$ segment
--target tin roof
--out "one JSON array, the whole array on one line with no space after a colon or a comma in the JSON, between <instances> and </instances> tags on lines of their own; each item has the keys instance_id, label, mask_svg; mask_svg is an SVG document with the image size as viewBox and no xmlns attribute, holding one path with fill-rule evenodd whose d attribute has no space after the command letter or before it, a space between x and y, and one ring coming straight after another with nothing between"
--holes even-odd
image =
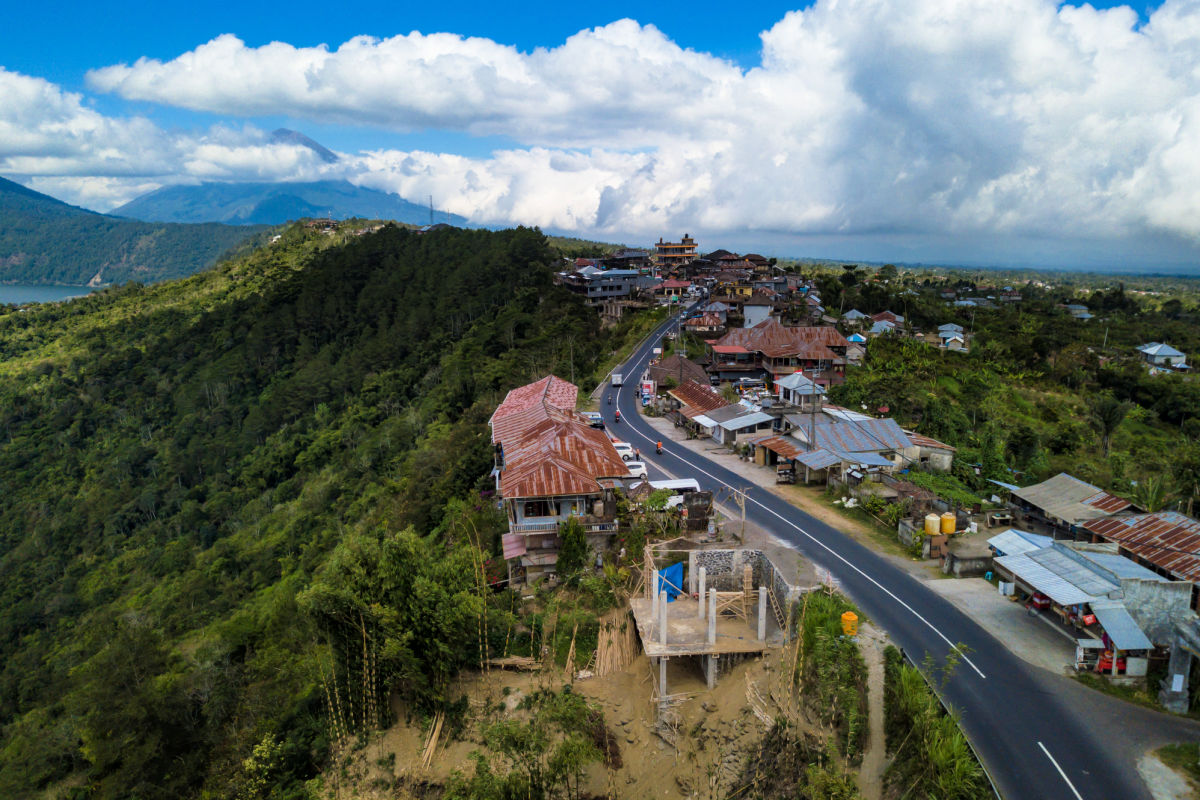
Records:
<instances>
[{"instance_id":1,"label":"tin roof","mask_svg":"<svg viewBox=\"0 0 1200 800\"><path fill-rule=\"evenodd\" d=\"M841 459L838 455L826 450L820 449L819 449L799 455L796 460L803 464L811 469L824 469L834 465L840 463Z\"/></svg>"},{"instance_id":2,"label":"tin roof","mask_svg":"<svg viewBox=\"0 0 1200 800\"><path fill-rule=\"evenodd\" d=\"M668 379L672 379L681 384L685 381L693 381L705 385L700 381L707 382L708 378L707 374L700 365L677 354L674 354L647 368L651 379L661 383ZM718 319L716 324L720 324Z\"/></svg>"},{"instance_id":3,"label":"tin roof","mask_svg":"<svg viewBox=\"0 0 1200 800\"><path fill-rule=\"evenodd\" d=\"M1091 604L1091 610L1118 650L1145 650L1154 648L1153 644L1133 619L1123 603L1115 601L1096 601Z\"/></svg>"},{"instance_id":4,"label":"tin roof","mask_svg":"<svg viewBox=\"0 0 1200 800\"><path fill-rule=\"evenodd\" d=\"M988 539L987 544L993 548L1001 555L1017 555L1034 551L1049 546L1053 541L1053 537L1036 534L1015 529L1008 529Z\"/></svg>"},{"instance_id":5,"label":"tin roof","mask_svg":"<svg viewBox=\"0 0 1200 800\"><path fill-rule=\"evenodd\" d=\"M756 445L763 447L785 458L791 459L795 460L804 454L804 451L798 446L796 442L783 437L775 436L769 436L755 442Z\"/></svg>"},{"instance_id":6,"label":"tin roof","mask_svg":"<svg viewBox=\"0 0 1200 800\"><path fill-rule=\"evenodd\" d=\"M669 390L669 394L685 405L698 410L702 413L728 405L726 399L710 387L693 380L687 380L679 386Z\"/></svg>"},{"instance_id":7,"label":"tin roof","mask_svg":"<svg viewBox=\"0 0 1200 800\"><path fill-rule=\"evenodd\" d=\"M572 410L578 387L549 375L540 381L511 391L492 417L492 440L501 446L504 466L500 473L500 493L507 498L560 496L600 493L605 487L603 479L628 477L628 469L606 434Z\"/></svg>"},{"instance_id":8,"label":"tin roof","mask_svg":"<svg viewBox=\"0 0 1200 800\"><path fill-rule=\"evenodd\" d=\"M876 419L872 418L840 421L817 418L813 432L814 438L811 446L847 453L859 453L903 449L912 445L911 440L892 418ZM803 425L790 432L792 436L807 444L810 432L808 425Z\"/></svg>"},{"instance_id":9,"label":"tin roof","mask_svg":"<svg viewBox=\"0 0 1200 800\"><path fill-rule=\"evenodd\" d=\"M741 414L731 419L718 422L720 426L727 430L733 431L752 426L756 426L764 423L768 423L772 421L772 416L763 412L752 412Z\"/></svg>"},{"instance_id":10,"label":"tin roof","mask_svg":"<svg viewBox=\"0 0 1200 800\"><path fill-rule=\"evenodd\" d=\"M1174 348L1164 343L1153 342L1139 347L1138 350L1147 355L1169 357L1183 357L1185 354Z\"/></svg>"},{"instance_id":11,"label":"tin roof","mask_svg":"<svg viewBox=\"0 0 1200 800\"><path fill-rule=\"evenodd\" d=\"M932 438L912 431L904 431L914 446L939 449L944 449L952 452L956 452L956 448Z\"/></svg>"},{"instance_id":12,"label":"tin roof","mask_svg":"<svg viewBox=\"0 0 1200 800\"><path fill-rule=\"evenodd\" d=\"M1200 582L1200 522L1177 512L1167 511L1126 517L1109 517L1084 521L1083 527L1154 565L1162 568L1178 579Z\"/></svg>"},{"instance_id":13,"label":"tin roof","mask_svg":"<svg viewBox=\"0 0 1200 800\"><path fill-rule=\"evenodd\" d=\"M824 390L801 372L796 372L774 381L777 388L785 388L804 395L819 394L823 394Z\"/></svg>"},{"instance_id":14,"label":"tin roof","mask_svg":"<svg viewBox=\"0 0 1200 800\"><path fill-rule=\"evenodd\" d=\"M768 357L796 356L801 358L831 360L839 356L829 348L848 346L845 338L833 326L795 327L786 327L774 316L750 328L734 328L716 341L714 348L736 346L749 351L757 351Z\"/></svg>"},{"instance_id":15,"label":"tin roof","mask_svg":"<svg viewBox=\"0 0 1200 800\"><path fill-rule=\"evenodd\" d=\"M1092 485L1064 473L1059 474L1038 484L1014 490L1013 495L1040 509L1048 516L1073 524L1102 515L1110 515L1130 507L1130 502L1109 494Z\"/></svg>"}]
</instances>

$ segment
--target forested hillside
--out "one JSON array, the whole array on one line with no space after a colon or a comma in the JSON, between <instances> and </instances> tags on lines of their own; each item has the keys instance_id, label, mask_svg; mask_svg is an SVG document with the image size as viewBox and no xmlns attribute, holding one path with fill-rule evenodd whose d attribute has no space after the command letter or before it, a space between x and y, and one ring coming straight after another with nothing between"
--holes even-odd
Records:
<instances>
[{"instance_id":1,"label":"forested hillside","mask_svg":"<svg viewBox=\"0 0 1200 800\"><path fill-rule=\"evenodd\" d=\"M254 237L262 235L263 228L214 224L170 224L142 222L99 214L72 206L0 177L0 282L68 285L117 284L129 281L151 282L189 275L215 263L219 258Z\"/></svg>"},{"instance_id":2,"label":"forested hillside","mask_svg":"<svg viewBox=\"0 0 1200 800\"><path fill-rule=\"evenodd\" d=\"M490 486L491 454L485 421L505 389L553 371L583 383L623 330L605 332L579 298L551 285L552 252L536 230L494 232L448 229L422 235L390 226L375 234L340 240L290 228L280 244L182 281L113 289L67 304L0 314L0 665L0 797L30 797L47 788L93 798L299 797L326 757L331 730L327 702L337 703L351 729L386 717L392 688L414 708L438 707L449 675L477 654L480 565L495 543L497 520L479 491Z\"/></svg>"}]
</instances>

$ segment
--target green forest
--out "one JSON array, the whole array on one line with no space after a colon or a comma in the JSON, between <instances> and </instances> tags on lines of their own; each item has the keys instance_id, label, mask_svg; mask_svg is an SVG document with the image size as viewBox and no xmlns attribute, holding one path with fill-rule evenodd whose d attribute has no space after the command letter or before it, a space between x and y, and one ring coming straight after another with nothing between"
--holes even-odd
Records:
<instances>
[{"instance_id":1,"label":"green forest","mask_svg":"<svg viewBox=\"0 0 1200 800\"><path fill-rule=\"evenodd\" d=\"M445 707L447 683L459 667L478 658L480 614L501 613L486 607L480 573L498 544L499 520L489 496L492 456L486 421L505 390L553 372L591 389L602 362L637 332L634 324L604 329L581 299L551 284L555 253L538 230L412 232L390 225L375 234L337 239L290 227L279 244L179 281L112 288L73 302L0 311L0 511L6 520L0 543L0 796L93 798L304 797L333 742L388 721L391 688L414 713Z\"/></svg>"},{"instance_id":2,"label":"green forest","mask_svg":"<svg viewBox=\"0 0 1200 800\"><path fill-rule=\"evenodd\" d=\"M151 223L98 214L71 206L0 177L0 216L5 222L0 228L0 282L85 286L99 275L99 284L118 284L130 281L150 282L187 276L214 264L219 258L246 245L264 240L263 226L234 226L218 224Z\"/></svg>"}]
</instances>

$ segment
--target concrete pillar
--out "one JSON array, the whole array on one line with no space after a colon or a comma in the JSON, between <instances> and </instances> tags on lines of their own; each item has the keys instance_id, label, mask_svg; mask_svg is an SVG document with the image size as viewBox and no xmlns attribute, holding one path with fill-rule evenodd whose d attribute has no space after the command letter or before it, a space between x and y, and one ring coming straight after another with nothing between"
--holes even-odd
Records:
<instances>
[{"instance_id":1,"label":"concrete pillar","mask_svg":"<svg viewBox=\"0 0 1200 800\"><path fill-rule=\"evenodd\" d=\"M687 572L688 578L688 594L695 594L697 591L697 572L695 564L695 551L692 551L689 555L688 568Z\"/></svg>"},{"instance_id":2,"label":"concrete pillar","mask_svg":"<svg viewBox=\"0 0 1200 800\"><path fill-rule=\"evenodd\" d=\"M652 570L650 577L649 593L651 602L651 613L652 623L656 622L658 617L658 574L657 570Z\"/></svg>"},{"instance_id":3,"label":"concrete pillar","mask_svg":"<svg viewBox=\"0 0 1200 800\"><path fill-rule=\"evenodd\" d=\"M704 656L705 662L705 673L707 688L711 690L715 688L716 684L718 665L717 655L710 655Z\"/></svg>"},{"instance_id":4,"label":"concrete pillar","mask_svg":"<svg viewBox=\"0 0 1200 800\"><path fill-rule=\"evenodd\" d=\"M716 613L717 593L714 589L709 591L708 617L707 632L707 640L709 645L715 645L716 641Z\"/></svg>"},{"instance_id":5,"label":"concrete pillar","mask_svg":"<svg viewBox=\"0 0 1200 800\"><path fill-rule=\"evenodd\" d=\"M667 695L667 659L664 657L659 657L659 687L660 705L662 709L666 707L665 699Z\"/></svg>"},{"instance_id":6,"label":"concrete pillar","mask_svg":"<svg viewBox=\"0 0 1200 800\"><path fill-rule=\"evenodd\" d=\"M663 646L667 644L667 596L666 591L661 591L659 595L658 605L660 633L660 642Z\"/></svg>"},{"instance_id":7,"label":"concrete pillar","mask_svg":"<svg viewBox=\"0 0 1200 800\"><path fill-rule=\"evenodd\" d=\"M764 641L766 634L767 593L766 586L759 586L758 608L757 631L757 637L759 641Z\"/></svg>"},{"instance_id":8,"label":"concrete pillar","mask_svg":"<svg viewBox=\"0 0 1200 800\"><path fill-rule=\"evenodd\" d=\"M704 619L704 609L706 597L706 567L699 567L699 587L697 596L698 598L698 618Z\"/></svg>"}]
</instances>

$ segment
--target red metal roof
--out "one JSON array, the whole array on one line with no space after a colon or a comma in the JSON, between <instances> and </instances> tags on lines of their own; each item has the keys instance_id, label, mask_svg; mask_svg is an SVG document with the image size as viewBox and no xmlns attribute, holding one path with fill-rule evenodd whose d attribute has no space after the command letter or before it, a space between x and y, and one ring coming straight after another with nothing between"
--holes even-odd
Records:
<instances>
[{"instance_id":1,"label":"red metal roof","mask_svg":"<svg viewBox=\"0 0 1200 800\"><path fill-rule=\"evenodd\" d=\"M1200 522L1177 512L1159 512L1125 517L1107 517L1085 521L1082 527L1109 541L1116 542L1122 550L1129 551L1147 562L1168 571L1173 577L1190 581L1200 581L1200 529Z\"/></svg>"},{"instance_id":2,"label":"red metal roof","mask_svg":"<svg viewBox=\"0 0 1200 800\"><path fill-rule=\"evenodd\" d=\"M500 492L506 498L559 496L600 493L603 489L601 479L628 476L628 469L603 430L590 427L589 423L572 410L578 388L551 375L543 380L511 391L492 417L492 441L500 444L503 452L503 468L500 474Z\"/></svg>"},{"instance_id":3,"label":"red metal roof","mask_svg":"<svg viewBox=\"0 0 1200 800\"><path fill-rule=\"evenodd\" d=\"M717 345L715 343L712 347L713 352L720 354L742 354L751 352L744 347L737 345Z\"/></svg>"},{"instance_id":4,"label":"red metal roof","mask_svg":"<svg viewBox=\"0 0 1200 800\"><path fill-rule=\"evenodd\" d=\"M779 357L792 356L814 360L832 360L838 357L831 347L847 347L849 342L832 326L786 327L776 318L772 317L751 328L736 328L729 331L713 345L715 351L718 346L739 346L751 351L757 351L768 357Z\"/></svg>"},{"instance_id":5,"label":"red metal roof","mask_svg":"<svg viewBox=\"0 0 1200 800\"><path fill-rule=\"evenodd\" d=\"M720 394L709 387L692 380L688 380L676 388L669 390L670 394L685 405L702 413L725 406L730 404Z\"/></svg>"},{"instance_id":6,"label":"red metal roof","mask_svg":"<svg viewBox=\"0 0 1200 800\"><path fill-rule=\"evenodd\" d=\"M1101 511L1112 514L1130 507L1131 503L1127 500L1101 491L1081 501L1081 502L1096 508Z\"/></svg>"}]
</instances>

